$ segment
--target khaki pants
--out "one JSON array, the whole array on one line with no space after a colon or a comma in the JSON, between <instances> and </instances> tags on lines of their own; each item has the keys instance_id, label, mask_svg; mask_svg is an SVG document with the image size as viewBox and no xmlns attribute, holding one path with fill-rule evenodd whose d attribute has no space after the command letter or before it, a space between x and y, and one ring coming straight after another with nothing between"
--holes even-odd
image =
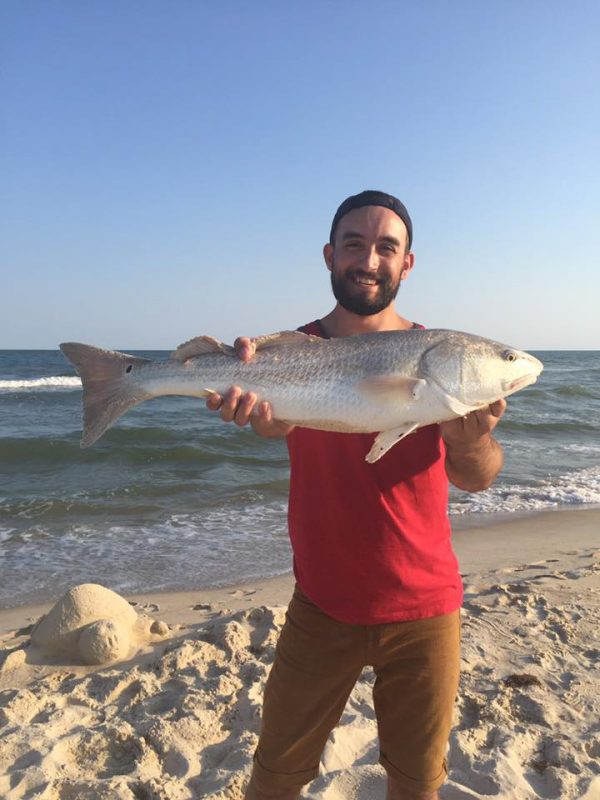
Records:
<instances>
[{"instance_id":1,"label":"khaki pants","mask_svg":"<svg viewBox=\"0 0 600 800\"><path fill-rule=\"evenodd\" d=\"M368 665L374 668L376 678L373 695L380 741L380 762L392 777L407 788L434 791L443 783L447 775L445 758L459 676L460 626L459 612L414 621L363 626L339 622L325 615L296 588L278 644L275 659L265 690L261 735L255 756L254 771L257 779L265 788L284 789L307 783L317 777L320 757L329 735L341 717L347 700L363 668Z\"/></svg>"}]
</instances>

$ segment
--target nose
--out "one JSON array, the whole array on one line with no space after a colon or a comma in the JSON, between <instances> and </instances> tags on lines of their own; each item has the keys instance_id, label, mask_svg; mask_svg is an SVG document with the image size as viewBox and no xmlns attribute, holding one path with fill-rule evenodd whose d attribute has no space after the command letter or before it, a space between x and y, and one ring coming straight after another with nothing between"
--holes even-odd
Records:
<instances>
[{"instance_id":1,"label":"nose","mask_svg":"<svg viewBox=\"0 0 600 800\"><path fill-rule=\"evenodd\" d=\"M366 251L363 264L365 270L375 272L379 269L379 255L376 248L372 247Z\"/></svg>"}]
</instances>

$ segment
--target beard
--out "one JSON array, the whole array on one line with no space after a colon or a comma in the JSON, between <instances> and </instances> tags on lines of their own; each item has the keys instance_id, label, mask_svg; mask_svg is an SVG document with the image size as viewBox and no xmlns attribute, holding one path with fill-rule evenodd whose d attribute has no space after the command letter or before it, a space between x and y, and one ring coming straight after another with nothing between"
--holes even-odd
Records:
<instances>
[{"instance_id":1,"label":"beard","mask_svg":"<svg viewBox=\"0 0 600 800\"><path fill-rule=\"evenodd\" d=\"M370 316L381 312L393 302L397 295L400 285L400 278L395 283L389 278L378 278L377 290L368 297L361 293L360 286L353 282L355 277L365 275L365 273L358 271L347 273L342 276L335 275L335 267L331 272L331 284L333 293L338 303L349 312L362 316Z\"/></svg>"}]
</instances>

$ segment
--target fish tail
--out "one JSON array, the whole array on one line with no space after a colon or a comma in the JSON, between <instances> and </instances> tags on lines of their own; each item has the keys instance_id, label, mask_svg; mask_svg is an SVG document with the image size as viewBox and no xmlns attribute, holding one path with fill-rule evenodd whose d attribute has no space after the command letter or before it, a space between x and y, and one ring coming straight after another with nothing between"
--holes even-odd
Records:
<instances>
[{"instance_id":1,"label":"fish tail","mask_svg":"<svg viewBox=\"0 0 600 800\"><path fill-rule=\"evenodd\" d=\"M134 367L148 362L149 360L114 351L101 349L93 346L77 343L62 343L59 348L73 364L82 381L83 389L83 433L80 444L82 448L90 446L122 415L131 408L151 396L128 378Z\"/></svg>"}]
</instances>

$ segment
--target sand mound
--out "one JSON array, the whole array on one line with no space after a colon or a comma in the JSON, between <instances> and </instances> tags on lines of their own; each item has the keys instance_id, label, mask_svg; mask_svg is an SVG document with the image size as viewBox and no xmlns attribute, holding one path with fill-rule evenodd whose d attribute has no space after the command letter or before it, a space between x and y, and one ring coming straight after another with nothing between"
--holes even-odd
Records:
<instances>
[{"instance_id":1,"label":"sand mound","mask_svg":"<svg viewBox=\"0 0 600 800\"><path fill-rule=\"evenodd\" d=\"M31 636L32 643L47 652L64 654L88 664L103 664L123 660L142 644L151 641L152 637L167 634L168 628L144 616L139 616L129 603L118 594L100 585L94 584L80 584L68 590L45 616L40 619L33 629Z\"/></svg>"}]
</instances>

